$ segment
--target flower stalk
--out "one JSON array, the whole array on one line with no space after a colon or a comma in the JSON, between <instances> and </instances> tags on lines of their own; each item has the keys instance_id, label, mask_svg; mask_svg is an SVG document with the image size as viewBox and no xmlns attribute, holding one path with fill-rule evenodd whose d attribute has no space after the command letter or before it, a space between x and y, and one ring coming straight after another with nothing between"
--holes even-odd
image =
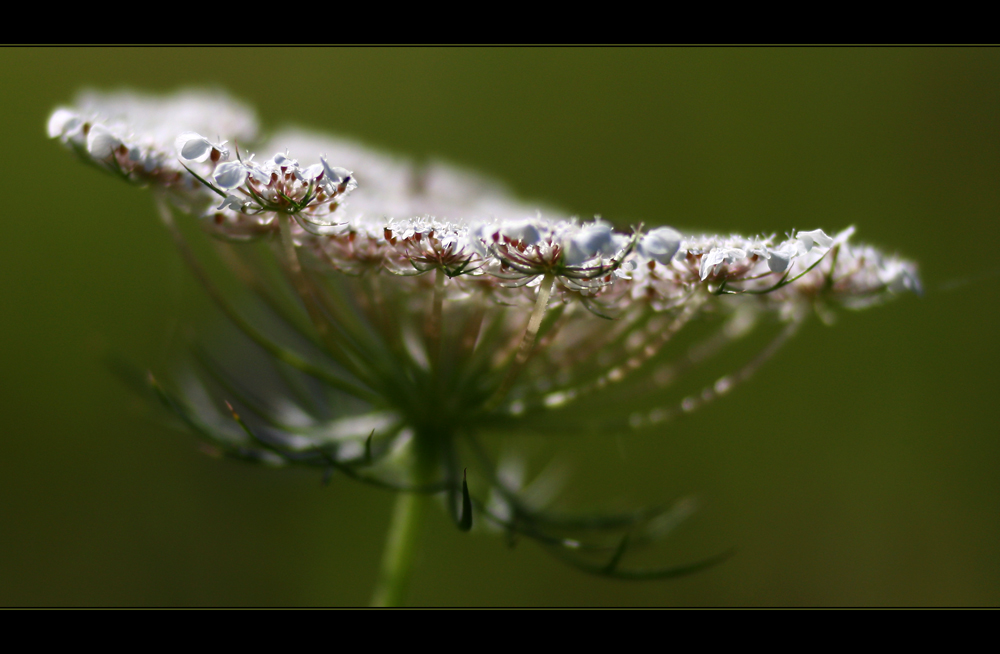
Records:
<instances>
[{"instance_id":1,"label":"flower stalk","mask_svg":"<svg viewBox=\"0 0 1000 654\"><path fill-rule=\"evenodd\" d=\"M425 515L431 499L429 494L417 492L403 492L398 494L393 507L378 578L371 602L372 607L398 607L403 605L406 599L412 577Z\"/></svg>"},{"instance_id":2,"label":"flower stalk","mask_svg":"<svg viewBox=\"0 0 1000 654\"><path fill-rule=\"evenodd\" d=\"M433 427L428 427L411 442L410 453L413 459L412 470L415 489L411 492L400 493L395 501L383 553L379 576L371 604L375 607L388 607L401 606L405 601L419 548L419 542L427 507L434 494L423 489L433 486L437 470L443 463L452 479L458 480L452 435L447 428L437 430ZM463 531L469 531L473 524L471 500L463 471L461 484L449 484L446 492L447 502L456 525Z\"/></svg>"},{"instance_id":3,"label":"flower stalk","mask_svg":"<svg viewBox=\"0 0 1000 654\"><path fill-rule=\"evenodd\" d=\"M551 294L554 278L553 274L549 273L544 275L538 289L537 297L522 338L518 346L515 356L494 395L485 405L485 411L491 411L497 408L503 401L514 382L531 355Z\"/></svg>"}]
</instances>

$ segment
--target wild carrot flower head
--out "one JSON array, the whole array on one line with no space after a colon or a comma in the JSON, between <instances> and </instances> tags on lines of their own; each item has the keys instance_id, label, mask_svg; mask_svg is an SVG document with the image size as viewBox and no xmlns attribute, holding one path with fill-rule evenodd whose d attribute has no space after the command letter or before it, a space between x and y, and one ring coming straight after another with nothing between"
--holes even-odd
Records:
<instances>
[{"instance_id":1,"label":"wild carrot flower head","mask_svg":"<svg viewBox=\"0 0 1000 654\"><path fill-rule=\"evenodd\" d=\"M153 190L162 217L196 276L248 341L238 367L227 367L213 351L197 351L198 370L171 389L150 378L161 400L220 454L277 465L305 465L379 485L416 492L443 493L459 527L477 523L536 538L591 572L623 576L634 574L618 566L625 549L651 539L679 512L643 511L613 516L554 515L521 492L530 483L481 443L481 436L509 431L648 428L713 400L747 379L815 311L826 317L834 307L863 308L921 287L914 264L852 241L854 227L828 233L821 229L758 236L685 234L672 227L618 229L601 219L579 219L515 199L492 181L440 164L421 166L335 138L289 130L260 144L253 112L219 95L188 93L166 98L91 93L52 114L47 131L89 163ZM681 375L760 323L776 324L774 339L755 357L700 391L672 397L668 391ZM222 258L260 306L261 321L250 321L241 302L222 292L186 244L185 224L196 221L221 243ZM672 347L686 325L720 325L716 333L680 351ZM592 564L586 553L605 551L612 561ZM649 572L662 577L678 569Z\"/></svg>"}]
</instances>

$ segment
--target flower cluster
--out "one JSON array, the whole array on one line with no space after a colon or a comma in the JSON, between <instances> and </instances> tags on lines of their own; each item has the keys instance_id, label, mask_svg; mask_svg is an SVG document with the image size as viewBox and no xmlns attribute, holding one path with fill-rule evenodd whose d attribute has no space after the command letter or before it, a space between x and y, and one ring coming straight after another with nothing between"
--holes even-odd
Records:
<instances>
[{"instance_id":1,"label":"flower cluster","mask_svg":"<svg viewBox=\"0 0 1000 654\"><path fill-rule=\"evenodd\" d=\"M233 139L253 139L257 133L257 120L251 110L220 93L192 91L165 98L138 95L126 92L107 94L83 93L72 108L64 107L55 110L48 120L47 129L50 138L56 138L73 150L86 162L118 174L132 182L172 189L176 192L197 187L197 183L186 172L174 149L178 135L191 130L211 135L224 134ZM229 152L221 147L211 154L212 162L226 158Z\"/></svg>"},{"instance_id":2,"label":"flower cluster","mask_svg":"<svg viewBox=\"0 0 1000 654\"><path fill-rule=\"evenodd\" d=\"M330 166L325 159L304 169L293 159L280 153L263 163L254 162L252 154L249 159L221 163L216 166L209 181L191 172L203 185L223 198L222 203L209 215L218 233L233 238L258 236L278 228L277 215L291 216L302 230L315 235L334 225L340 204L357 185L350 171ZM185 147L202 159L209 150L213 154L220 151L203 137L194 132L179 137L179 150L183 159ZM198 148L189 147L193 142Z\"/></svg>"},{"instance_id":3,"label":"flower cluster","mask_svg":"<svg viewBox=\"0 0 1000 654\"><path fill-rule=\"evenodd\" d=\"M475 509L488 525L574 551L612 551L612 562L594 567L582 559L571 561L594 572L627 576L617 565L626 545L637 545L664 517L656 512L569 520L530 503L479 438L512 429L543 431L650 427L716 398L753 374L815 309L827 316L832 307L862 308L921 287L914 264L852 241L853 228L829 235L821 229L791 232L784 238L684 234L671 227L619 229L599 219L582 220L521 202L492 182L442 164L420 166L339 139L286 131L259 145L253 113L221 96L189 93L169 98L90 94L51 115L48 132L90 163L154 189L162 217L208 292L253 345L240 355L242 375L231 372L209 352L199 355L197 372L173 390L151 381L163 402L223 454L274 464L306 464L379 485L416 492L444 493L457 523L467 529ZM206 272L188 246L177 212L198 217L203 228L224 242L225 262L272 316L262 324L252 323ZM757 356L702 390L668 402L666 392L685 372L765 321L777 326L774 337ZM669 347L684 327L696 323L719 330L679 351ZM574 525L589 533L628 532L619 547L565 536ZM469 491L462 471L472 462L480 470ZM278 154L259 162L247 146ZM600 390L584 412L572 408Z\"/></svg>"}]
</instances>

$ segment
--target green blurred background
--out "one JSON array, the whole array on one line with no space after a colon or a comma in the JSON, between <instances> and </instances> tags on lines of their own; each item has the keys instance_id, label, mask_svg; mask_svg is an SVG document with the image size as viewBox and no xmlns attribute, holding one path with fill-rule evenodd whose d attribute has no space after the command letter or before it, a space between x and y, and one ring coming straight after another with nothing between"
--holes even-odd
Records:
<instances>
[{"instance_id":1,"label":"green blurred background","mask_svg":"<svg viewBox=\"0 0 1000 654\"><path fill-rule=\"evenodd\" d=\"M46 117L83 87L166 91L189 85L220 86L256 107L266 127L290 123L341 133L404 154L443 157L504 179L520 195L625 224L641 220L711 231L764 232L857 226L857 237L918 260L928 293L859 313L845 313L831 329L814 320L747 387L653 436L559 444L608 467L574 480L588 495L656 499L696 495L703 509L655 554L662 563L681 563L734 547L738 555L708 572L669 582L625 583L592 578L566 567L530 541L509 549L501 538L460 534L441 511L430 517L410 599L416 605L992 605L1000 603L1000 402L996 400L998 289L1000 134L1000 51L993 49L146 49L0 49L2 180L7 216L0 248L0 409L4 430L0 475L0 605L358 605L369 601L393 496L339 479L323 490L315 473L268 470L202 456L191 436L170 427L162 412L119 383L102 361L109 351L158 370L169 370L167 343L206 306L157 220L148 194L84 167L44 135Z\"/></svg>"}]
</instances>

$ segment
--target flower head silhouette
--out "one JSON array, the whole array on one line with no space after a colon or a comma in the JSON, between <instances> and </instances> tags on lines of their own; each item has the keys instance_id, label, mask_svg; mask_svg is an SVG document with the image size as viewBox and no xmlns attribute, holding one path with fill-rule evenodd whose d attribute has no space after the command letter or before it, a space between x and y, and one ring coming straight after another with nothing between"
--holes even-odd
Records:
<instances>
[{"instance_id":1,"label":"flower head silhouette","mask_svg":"<svg viewBox=\"0 0 1000 654\"><path fill-rule=\"evenodd\" d=\"M218 306L249 340L233 367L206 350L197 350L198 372L166 385L150 374L150 384L164 404L219 454L274 465L302 465L404 492L394 522L378 603L400 602L422 498L441 494L457 525L466 531L476 524L537 539L570 563L590 572L618 577L659 578L694 571L719 559L666 569L637 571L622 565L627 550L655 540L690 509L690 503L612 515L569 515L549 510L511 460L497 460L480 441L482 434L650 428L722 396L747 379L815 312L827 317L833 307L863 308L920 287L915 265L851 241L853 227L831 235L820 229L754 237L683 234L671 227L619 229L599 219L581 220L516 200L492 181L440 164L422 166L326 136L288 130L256 147L271 158L259 158L246 148L258 140L256 119L250 109L219 94L188 92L168 97L89 93L51 115L47 131L88 163L153 191L160 214L188 264ZM756 356L702 390L670 399L670 387L687 371L764 321L778 326L772 339ZM254 301L253 314L219 285L189 245L177 217L193 217L219 243L218 254ZM678 353L669 347L682 329L697 322L722 324L717 333Z\"/></svg>"}]
</instances>

